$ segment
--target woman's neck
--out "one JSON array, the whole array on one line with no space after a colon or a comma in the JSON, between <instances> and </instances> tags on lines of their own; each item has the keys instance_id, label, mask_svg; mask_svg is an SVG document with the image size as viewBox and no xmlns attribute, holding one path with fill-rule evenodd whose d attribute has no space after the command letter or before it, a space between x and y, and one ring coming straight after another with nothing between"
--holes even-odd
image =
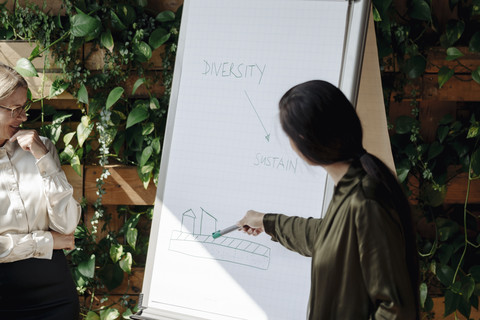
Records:
<instances>
[{"instance_id":1,"label":"woman's neck","mask_svg":"<svg viewBox=\"0 0 480 320\"><path fill-rule=\"evenodd\" d=\"M337 162L332 164L326 165L322 165L322 166L327 172L333 180L335 185L339 184L338 183L346 173L348 170L351 164L350 162Z\"/></svg>"}]
</instances>

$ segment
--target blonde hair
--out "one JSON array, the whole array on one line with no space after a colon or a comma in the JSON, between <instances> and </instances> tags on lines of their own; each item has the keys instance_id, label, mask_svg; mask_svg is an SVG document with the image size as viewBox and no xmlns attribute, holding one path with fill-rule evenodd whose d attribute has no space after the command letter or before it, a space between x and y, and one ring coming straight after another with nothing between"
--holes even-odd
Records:
<instances>
[{"instance_id":1,"label":"blonde hair","mask_svg":"<svg viewBox=\"0 0 480 320\"><path fill-rule=\"evenodd\" d=\"M11 67L1 62L0 63L0 100L9 97L17 88L22 87L27 88L28 86L26 80L15 70Z\"/></svg>"}]
</instances>

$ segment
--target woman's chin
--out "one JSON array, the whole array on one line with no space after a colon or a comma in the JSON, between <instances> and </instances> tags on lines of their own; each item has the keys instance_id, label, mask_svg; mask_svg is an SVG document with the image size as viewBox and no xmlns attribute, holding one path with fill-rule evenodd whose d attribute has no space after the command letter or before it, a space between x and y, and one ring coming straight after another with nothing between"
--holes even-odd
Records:
<instances>
[{"instance_id":1,"label":"woman's chin","mask_svg":"<svg viewBox=\"0 0 480 320\"><path fill-rule=\"evenodd\" d=\"M20 129L19 127L10 127L10 131L11 133L10 138L16 134Z\"/></svg>"}]
</instances>

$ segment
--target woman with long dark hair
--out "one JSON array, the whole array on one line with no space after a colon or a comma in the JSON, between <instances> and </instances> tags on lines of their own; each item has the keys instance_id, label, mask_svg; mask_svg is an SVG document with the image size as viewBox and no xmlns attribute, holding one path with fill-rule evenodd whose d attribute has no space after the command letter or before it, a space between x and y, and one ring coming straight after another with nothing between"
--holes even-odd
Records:
<instances>
[{"instance_id":1,"label":"woman with long dark hair","mask_svg":"<svg viewBox=\"0 0 480 320\"><path fill-rule=\"evenodd\" d=\"M383 162L363 148L361 123L352 105L339 89L325 81L315 80L297 85L286 92L279 102L281 126L289 138L292 148L310 165L323 167L335 183L334 195L323 219L292 217L280 214L266 214L251 210L237 223L248 234L257 235L264 231L286 248L312 258L311 288L308 315L309 319L419 319L418 278L418 261L410 206L395 176Z\"/></svg>"}]
</instances>

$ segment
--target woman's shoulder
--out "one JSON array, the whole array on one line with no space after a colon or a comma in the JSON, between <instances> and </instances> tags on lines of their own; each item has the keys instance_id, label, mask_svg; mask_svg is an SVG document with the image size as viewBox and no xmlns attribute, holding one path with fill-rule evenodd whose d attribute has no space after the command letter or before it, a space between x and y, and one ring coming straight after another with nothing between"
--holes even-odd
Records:
<instances>
[{"instance_id":1,"label":"woman's shoulder","mask_svg":"<svg viewBox=\"0 0 480 320\"><path fill-rule=\"evenodd\" d=\"M382 207L390 208L392 205L392 198L382 183L376 180L367 174L361 178L361 179L352 195L352 205L365 206L366 202L370 205L378 205Z\"/></svg>"}]
</instances>

